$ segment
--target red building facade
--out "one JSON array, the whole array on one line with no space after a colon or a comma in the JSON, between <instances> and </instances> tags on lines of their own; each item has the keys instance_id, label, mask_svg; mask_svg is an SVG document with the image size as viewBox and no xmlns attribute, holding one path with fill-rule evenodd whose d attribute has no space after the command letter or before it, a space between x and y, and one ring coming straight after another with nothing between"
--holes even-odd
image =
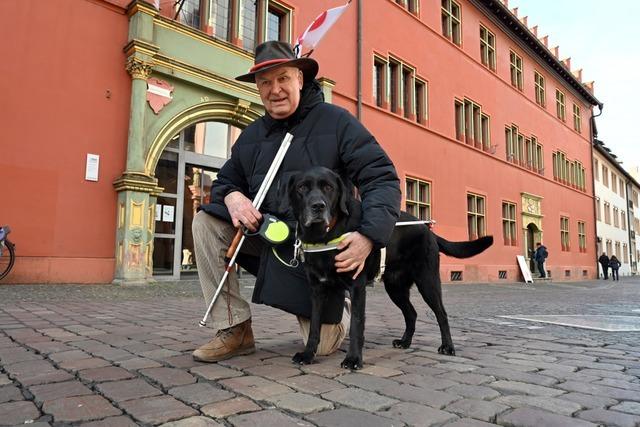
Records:
<instances>
[{"instance_id":1,"label":"red building facade","mask_svg":"<svg viewBox=\"0 0 640 427\"><path fill-rule=\"evenodd\" d=\"M209 1L186 0L176 18L175 2L160 1L160 13L150 3L94 0L57 2L23 1L8 6L16 19L4 27L2 56L15 59L0 66L2 91L10 102L0 105L0 117L6 122L1 165L3 198L0 221L11 224L20 257L10 282L112 282L130 265L141 265L141 279L156 277L152 262L162 246L159 239L174 237L168 258L177 258L186 244L170 233L158 235L159 219L140 219L156 237L146 243L144 235L123 236L122 223L137 220L122 200L124 192L146 194L149 217L163 196L157 154L172 148L161 136L170 124L182 141L194 109L207 106L217 96L236 110L205 116L238 129L260 113L256 90L233 83L232 78L250 67L252 45L269 37L293 41L322 10L339 5L332 1L257 1L252 10L240 0L215 2L229 7L212 9ZM516 255L528 256L536 241L543 241L551 254L546 266L554 279L573 280L595 277L595 218L591 166L591 106L600 105L591 90L546 41L498 0L378 0L366 2L355 1L314 52L329 99L356 114L392 157L403 184L403 207L421 217L436 220L435 232L450 240L464 240L487 234L495 235L495 244L486 252L469 260L441 259L441 272L444 281L521 281ZM151 76L167 80L175 87L173 102L157 114L136 93L136 82ZM100 153L100 178L96 183L85 179L86 154ZM135 246L141 238L142 250L133 259L127 255L127 245ZM144 177L149 184L121 184L134 175ZM147 156L146 167L136 171L136 155ZM124 67L139 60L141 72ZM149 143L134 145L138 133ZM184 54L179 60L169 54L172 50Z\"/></svg>"}]
</instances>

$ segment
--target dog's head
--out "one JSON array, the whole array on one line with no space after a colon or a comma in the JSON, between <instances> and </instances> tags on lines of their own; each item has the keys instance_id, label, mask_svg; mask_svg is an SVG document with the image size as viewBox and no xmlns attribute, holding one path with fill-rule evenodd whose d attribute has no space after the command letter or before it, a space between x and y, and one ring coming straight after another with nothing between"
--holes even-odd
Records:
<instances>
[{"instance_id":1,"label":"dog's head","mask_svg":"<svg viewBox=\"0 0 640 427\"><path fill-rule=\"evenodd\" d=\"M349 214L347 207L348 193L346 187L338 174L324 167L314 167L306 171L298 173L290 178L287 189L288 202L296 219L301 227L308 228L321 226L327 228L341 217Z\"/></svg>"}]
</instances>

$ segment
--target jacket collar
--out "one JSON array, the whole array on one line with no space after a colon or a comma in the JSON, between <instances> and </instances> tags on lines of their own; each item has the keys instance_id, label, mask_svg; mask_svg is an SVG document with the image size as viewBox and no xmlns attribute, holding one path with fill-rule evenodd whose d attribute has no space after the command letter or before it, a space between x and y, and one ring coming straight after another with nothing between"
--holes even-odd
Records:
<instances>
[{"instance_id":1,"label":"jacket collar","mask_svg":"<svg viewBox=\"0 0 640 427\"><path fill-rule=\"evenodd\" d=\"M324 97L319 84L316 80L304 82L299 106L293 114L285 119L278 120L273 118L267 113L263 116L263 122L267 131L267 135L277 130L289 130L304 120L304 119L315 106L324 101Z\"/></svg>"}]
</instances>

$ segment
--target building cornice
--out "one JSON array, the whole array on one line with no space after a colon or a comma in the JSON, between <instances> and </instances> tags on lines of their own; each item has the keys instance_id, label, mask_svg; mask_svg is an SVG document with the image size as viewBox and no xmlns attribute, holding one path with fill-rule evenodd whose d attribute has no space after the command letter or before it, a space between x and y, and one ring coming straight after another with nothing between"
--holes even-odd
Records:
<instances>
[{"instance_id":1,"label":"building cornice","mask_svg":"<svg viewBox=\"0 0 640 427\"><path fill-rule=\"evenodd\" d=\"M634 186L640 187L640 185L623 167L617 159L617 157L605 146L604 142L595 138L593 146L595 150L609 161L611 165L615 167L617 171L624 175Z\"/></svg>"},{"instance_id":2,"label":"building cornice","mask_svg":"<svg viewBox=\"0 0 640 427\"><path fill-rule=\"evenodd\" d=\"M592 105L602 108L603 104L585 86L545 45L531 30L515 16L501 0L470 0L479 7L481 11L497 19L509 32L523 43L543 62L548 66L565 82L587 101Z\"/></svg>"}]
</instances>

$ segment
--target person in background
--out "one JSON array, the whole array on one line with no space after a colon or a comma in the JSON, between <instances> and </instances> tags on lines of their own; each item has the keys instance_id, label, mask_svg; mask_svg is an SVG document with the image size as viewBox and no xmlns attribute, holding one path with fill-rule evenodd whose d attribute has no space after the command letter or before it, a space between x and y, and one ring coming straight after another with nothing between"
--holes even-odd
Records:
<instances>
[{"instance_id":1,"label":"person in background","mask_svg":"<svg viewBox=\"0 0 640 427\"><path fill-rule=\"evenodd\" d=\"M618 271L621 265L620 261L619 261L615 255L612 255L609 261L609 266L611 269L612 280L617 281L619 281L619 278Z\"/></svg>"},{"instance_id":2,"label":"person in background","mask_svg":"<svg viewBox=\"0 0 640 427\"><path fill-rule=\"evenodd\" d=\"M598 258L598 262L599 262L602 268L603 272L603 278L604 280L608 280L608 272L610 260L608 256L607 256L605 252L603 252L601 256Z\"/></svg>"},{"instance_id":3,"label":"person in background","mask_svg":"<svg viewBox=\"0 0 640 427\"><path fill-rule=\"evenodd\" d=\"M544 266L545 261L548 256L548 252L546 247L539 242L536 245L536 249L534 253L534 259L536 263L541 279L546 277L546 272Z\"/></svg>"}]
</instances>

